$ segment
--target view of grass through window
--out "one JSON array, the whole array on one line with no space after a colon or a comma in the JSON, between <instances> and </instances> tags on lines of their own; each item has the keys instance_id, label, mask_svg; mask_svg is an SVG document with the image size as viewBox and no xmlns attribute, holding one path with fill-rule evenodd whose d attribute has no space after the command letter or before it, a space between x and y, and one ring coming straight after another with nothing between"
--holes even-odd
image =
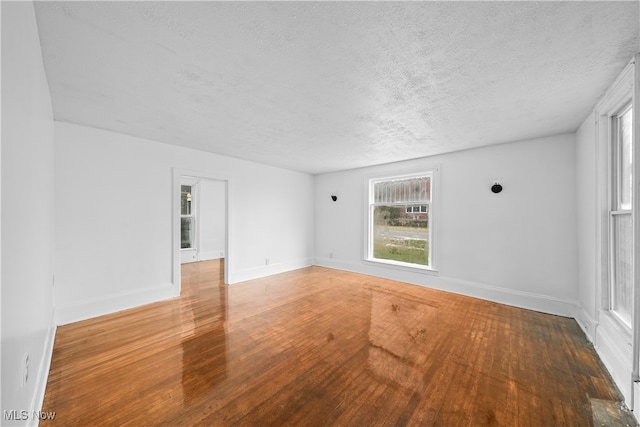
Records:
<instances>
[{"instance_id":1,"label":"view of grass through window","mask_svg":"<svg viewBox=\"0 0 640 427\"><path fill-rule=\"evenodd\" d=\"M425 266L429 266L429 219L431 195L431 178L429 175L373 181L371 196L371 223L370 236L371 258Z\"/></svg>"},{"instance_id":2,"label":"view of grass through window","mask_svg":"<svg viewBox=\"0 0 640 427\"><path fill-rule=\"evenodd\" d=\"M402 207L392 206L375 206L374 211L374 221L373 254L374 258L386 259L423 265L428 265L428 213L423 214L424 220L408 221L400 221L406 211Z\"/></svg>"}]
</instances>

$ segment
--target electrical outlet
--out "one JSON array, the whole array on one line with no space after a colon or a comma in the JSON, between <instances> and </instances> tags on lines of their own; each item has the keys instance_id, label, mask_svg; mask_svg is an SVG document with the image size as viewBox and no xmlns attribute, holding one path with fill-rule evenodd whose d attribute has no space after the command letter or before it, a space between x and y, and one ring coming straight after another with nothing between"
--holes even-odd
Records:
<instances>
[{"instance_id":1,"label":"electrical outlet","mask_svg":"<svg viewBox=\"0 0 640 427\"><path fill-rule=\"evenodd\" d=\"M329 258L332 259L333 259L333 252L330 252L329 254Z\"/></svg>"},{"instance_id":2,"label":"electrical outlet","mask_svg":"<svg viewBox=\"0 0 640 427\"><path fill-rule=\"evenodd\" d=\"M29 354L27 353L24 360L23 385L27 385L29 378L30 361Z\"/></svg>"},{"instance_id":3,"label":"electrical outlet","mask_svg":"<svg viewBox=\"0 0 640 427\"><path fill-rule=\"evenodd\" d=\"M269 265L270 263L270 262L269 258L266 258L265 261L265 265Z\"/></svg>"}]
</instances>

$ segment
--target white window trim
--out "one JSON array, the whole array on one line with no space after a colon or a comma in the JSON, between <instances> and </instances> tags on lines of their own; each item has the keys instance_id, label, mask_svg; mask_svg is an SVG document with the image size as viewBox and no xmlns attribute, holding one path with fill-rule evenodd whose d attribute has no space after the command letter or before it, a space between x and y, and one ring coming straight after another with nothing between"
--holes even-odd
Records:
<instances>
[{"instance_id":1,"label":"white window trim","mask_svg":"<svg viewBox=\"0 0 640 427\"><path fill-rule=\"evenodd\" d=\"M191 186L192 193L191 215L182 215L180 212L180 218L184 218L188 217L193 218L193 224L194 226L192 246L191 248L180 248L181 252L192 251L199 252L199 225L198 221L199 213L199 197L200 179L189 177L183 177L179 186Z\"/></svg>"},{"instance_id":2,"label":"white window trim","mask_svg":"<svg viewBox=\"0 0 640 427\"><path fill-rule=\"evenodd\" d=\"M441 166L438 164L408 171L404 170L397 170L386 173L382 172L370 175L365 178L364 186L365 190L364 205L364 212L365 218L363 262L369 264L379 266L383 266L411 272L420 272L426 274L439 275L439 226L440 217L439 212L440 198L440 170ZM429 219L429 250L430 266L424 266L390 260L376 259L371 256L371 244L370 231L372 226L371 221L370 205L372 186L373 182L382 181L398 178L409 178L422 176L431 174L431 193ZM415 203L416 205L425 203Z\"/></svg>"},{"instance_id":3,"label":"white window trim","mask_svg":"<svg viewBox=\"0 0 640 427\"><path fill-rule=\"evenodd\" d=\"M640 104L640 70L637 65L640 55L636 55L614 82L594 109L596 124L596 226L596 328L594 336L595 346L625 397L625 401L631 409L636 409L634 403L638 397L634 395L638 386L632 383L639 380L640 344L640 292L638 292L640 281L639 261L640 257L640 241L638 237L640 229L640 197L637 197L640 186L639 166L640 156L639 144ZM630 101L633 105L633 180L634 196L632 201L633 245L634 251L633 260L634 268L633 273L634 293L633 298L632 329L611 310L610 291L611 260L610 255L610 229L609 224L613 205L611 179L612 155L611 148L612 122L611 117L624 109Z\"/></svg>"},{"instance_id":4,"label":"white window trim","mask_svg":"<svg viewBox=\"0 0 640 427\"><path fill-rule=\"evenodd\" d=\"M630 335L632 329L611 310L611 288L612 264L611 253L612 249L610 241L611 229L611 216L614 199L612 180L613 156L612 137L613 133L612 124L612 118L624 109L632 102L634 70L633 64L629 64L616 80L611 88L596 107L595 113L597 124L597 169L599 226L598 237L598 264L599 270L597 292L600 314L612 316L623 331Z\"/></svg>"},{"instance_id":5,"label":"white window trim","mask_svg":"<svg viewBox=\"0 0 640 427\"><path fill-rule=\"evenodd\" d=\"M609 254L608 265L608 276L606 286L607 295L603 300L604 307L622 327L624 331L630 335L632 331L633 318L628 322L620 316L620 314L613 309L613 296L614 292L613 285L615 278L614 265L615 261L613 257L615 243L611 237L614 232L614 216L632 215L631 216L633 222L633 209L619 209L620 205L620 190L621 186L619 168L620 170L620 153L618 129L618 121L616 118L632 107L632 91L628 92L628 102L617 110L610 111L605 115L601 115L601 120L606 120L608 131L606 137L606 141L608 153L607 171L608 183L607 189L608 191L608 250Z\"/></svg>"}]
</instances>

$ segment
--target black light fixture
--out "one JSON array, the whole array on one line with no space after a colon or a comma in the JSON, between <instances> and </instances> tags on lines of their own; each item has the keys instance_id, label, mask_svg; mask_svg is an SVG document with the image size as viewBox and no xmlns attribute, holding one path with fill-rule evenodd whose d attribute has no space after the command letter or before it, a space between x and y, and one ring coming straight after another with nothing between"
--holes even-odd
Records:
<instances>
[{"instance_id":1,"label":"black light fixture","mask_svg":"<svg viewBox=\"0 0 640 427\"><path fill-rule=\"evenodd\" d=\"M332 201L335 201L333 202L337 201L337 195L333 194L331 196Z\"/></svg>"},{"instance_id":2,"label":"black light fixture","mask_svg":"<svg viewBox=\"0 0 640 427\"><path fill-rule=\"evenodd\" d=\"M491 190L494 194L496 194L500 193L503 189L502 185L497 181L494 181L496 182L492 185Z\"/></svg>"}]
</instances>

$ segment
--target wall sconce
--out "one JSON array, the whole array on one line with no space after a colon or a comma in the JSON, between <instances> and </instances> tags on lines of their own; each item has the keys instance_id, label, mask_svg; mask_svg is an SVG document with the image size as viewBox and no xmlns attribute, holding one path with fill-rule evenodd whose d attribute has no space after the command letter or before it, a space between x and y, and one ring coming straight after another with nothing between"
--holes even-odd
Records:
<instances>
[{"instance_id":1,"label":"wall sconce","mask_svg":"<svg viewBox=\"0 0 640 427\"><path fill-rule=\"evenodd\" d=\"M336 194L332 194L331 197L332 201L336 202L338 198Z\"/></svg>"},{"instance_id":2,"label":"wall sconce","mask_svg":"<svg viewBox=\"0 0 640 427\"><path fill-rule=\"evenodd\" d=\"M496 194L500 193L503 189L502 185L496 180L494 184L492 185L491 190L494 194Z\"/></svg>"}]
</instances>

